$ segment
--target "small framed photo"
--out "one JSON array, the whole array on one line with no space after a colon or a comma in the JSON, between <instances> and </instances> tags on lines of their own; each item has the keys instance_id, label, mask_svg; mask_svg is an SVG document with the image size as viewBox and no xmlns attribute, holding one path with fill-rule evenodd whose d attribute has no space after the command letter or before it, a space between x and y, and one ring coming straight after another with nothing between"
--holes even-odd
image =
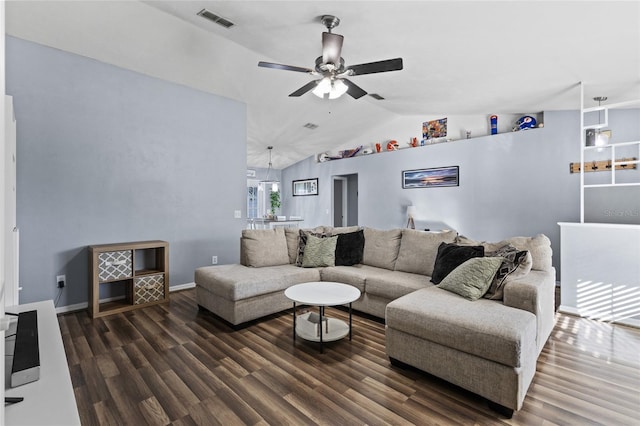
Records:
<instances>
[{"instance_id":1,"label":"small framed photo","mask_svg":"<svg viewBox=\"0 0 640 426\"><path fill-rule=\"evenodd\" d=\"M318 178L311 178L313 179L295 180L293 182L293 196L309 196L318 195Z\"/></svg>"},{"instance_id":2,"label":"small framed photo","mask_svg":"<svg viewBox=\"0 0 640 426\"><path fill-rule=\"evenodd\" d=\"M451 166L447 167L433 168L402 171L402 186L404 189L417 188L447 187L454 186L459 186L459 166Z\"/></svg>"},{"instance_id":3,"label":"small framed photo","mask_svg":"<svg viewBox=\"0 0 640 426\"><path fill-rule=\"evenodd\" d=\"M434 120L423 122L422 130L423 134L423 139L427 140L430 139L442 138L447 136L447 117L442 119Z\"/></svg>"}]
</instances>

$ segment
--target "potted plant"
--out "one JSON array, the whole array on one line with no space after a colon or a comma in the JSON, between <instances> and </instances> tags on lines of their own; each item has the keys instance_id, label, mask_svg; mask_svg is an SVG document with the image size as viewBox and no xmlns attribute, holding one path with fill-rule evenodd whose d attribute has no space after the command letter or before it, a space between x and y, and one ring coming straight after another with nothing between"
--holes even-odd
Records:
<instances>
[{"instance_id":1,"label":"potted plant","mask_svg":"<svg viewBox=\"0 0 640 426\"><path fill-rule=\"evenodd\" d=\"M280 195L279 191L272 191L270 194L270 206L271 208L270 213L273 218L275 218L276 213L276 209L280 208L281 204L280 199Z\"/></svg>"}]
</instances>

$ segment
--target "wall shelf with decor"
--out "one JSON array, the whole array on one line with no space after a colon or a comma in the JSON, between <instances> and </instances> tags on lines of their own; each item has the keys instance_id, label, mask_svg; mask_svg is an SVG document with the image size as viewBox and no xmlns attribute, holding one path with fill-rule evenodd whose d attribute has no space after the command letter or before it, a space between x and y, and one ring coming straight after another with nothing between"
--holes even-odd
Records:
<instances>
[{"instance_id":1,"label":"wall shelf with decor","mask_svg":"<svg viewBox=\"0 0 640 426\"><path fill-rule=\"evenodd\" d=\"M380 142L357 146L355 148L342 150L334 155L328 152L319 153L316 157L317 162L327 162L351 158L403 151L454 142L513 134L534 132L544 127L544 112L539 112L525 115L517 114L513 114L513 120L506 118L509 123L508 132L504 127L500 127L501 132L494 134L490 134L490 128L482 128L486 125L484 121L479 118L473 126L468 123L464 126L456 125L453 117L448 124L454 123L454 130L449 129L447 136L439 136L444 133L436 133L428 138L424 136L424 122L423 125L423 139L413 137L403 141L397 140L387 140ZM533 118L534 127L526 127L526 124L522 125L522 130L513 131L512 129L518 127L517 122L525 117L529 117ZM443 120L433 120L440 123ZM454 137L459 134L458 138Z\"/></svg>"},{"instance_id":2,"label":"wall shelf with decor","mask_svg":"<svg viewBox=\"0 0 640 426\"><path fill-rule=\"evenodd\" d=\"M155 240L135 242L95 245L89 246L90 264L90 294L89 311L92 318L123 312L169 301L169 251L168 242ZM100 300L100 291L101 287L111 287L118 292L124 293L124 297L102 302Z\"/></svg>"}]
</instances>

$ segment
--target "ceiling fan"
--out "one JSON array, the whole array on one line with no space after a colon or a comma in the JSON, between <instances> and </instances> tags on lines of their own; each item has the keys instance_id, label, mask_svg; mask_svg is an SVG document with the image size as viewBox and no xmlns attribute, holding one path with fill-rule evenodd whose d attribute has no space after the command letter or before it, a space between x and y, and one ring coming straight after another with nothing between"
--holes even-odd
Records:
<instances>
[{"instance_id":1,"label":"ceiling fan","mask_svg":"<svg viewBox=\"0 0 640 426\"><path fill-rule=\"evenodd\" d=\"M400 70L403 70L402 58L398 58L349 66L345 66L344 60L341 56L341 52L344 36L332 33L332 29L338 26L340 22L339 18L331 15L323 15L320 20L329 32L322 32L322 55L316 59L315 69L259 61L258 66L268 68L307 73L316 76L322 76L322 78L310 82L289 95L291 97L298 97L312 90L315 95L322 98L336 99L346 92L356 100L368 93L345 77Z\"/></svg>"}]
</instances>

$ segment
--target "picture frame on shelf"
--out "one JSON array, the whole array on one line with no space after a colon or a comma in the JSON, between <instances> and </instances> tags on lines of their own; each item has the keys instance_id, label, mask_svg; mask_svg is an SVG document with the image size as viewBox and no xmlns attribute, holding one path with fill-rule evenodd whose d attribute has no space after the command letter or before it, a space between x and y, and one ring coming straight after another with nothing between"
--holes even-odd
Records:
<instances>
[{"instance_id":1,"label":"picture frame on shelf","mask_svg":"<svg viewBox=\"0 0 640 426\"><path fill-rule=\"evenodd\" d=\"M293 196L318 196L318 178L309 178L311 179L297 180L292 181L292 190Z\"/></svg>"},{"instance_id":2,"label":"picture frame on shelf","mask_svg":"<svg viewBox=\"0 0 640 426\"><path fill-rule=\"evenodd\" d=\"M459 166L447 166L449 167L428 168L402 171L402 189L426 188L459 186Z\"/></svg>"},{"instance_id":3,"label":"picture frame on shelf","mask_svg":"<svg viewBox=\"0 0 640 426\"><path fill-rule=\"evenodd\" d=\"M442 138L447 136L447 118L440 119L423 122L422 128L423 138L424 140L428 140L433 139Z\"/></svg>"}]
</instances>

